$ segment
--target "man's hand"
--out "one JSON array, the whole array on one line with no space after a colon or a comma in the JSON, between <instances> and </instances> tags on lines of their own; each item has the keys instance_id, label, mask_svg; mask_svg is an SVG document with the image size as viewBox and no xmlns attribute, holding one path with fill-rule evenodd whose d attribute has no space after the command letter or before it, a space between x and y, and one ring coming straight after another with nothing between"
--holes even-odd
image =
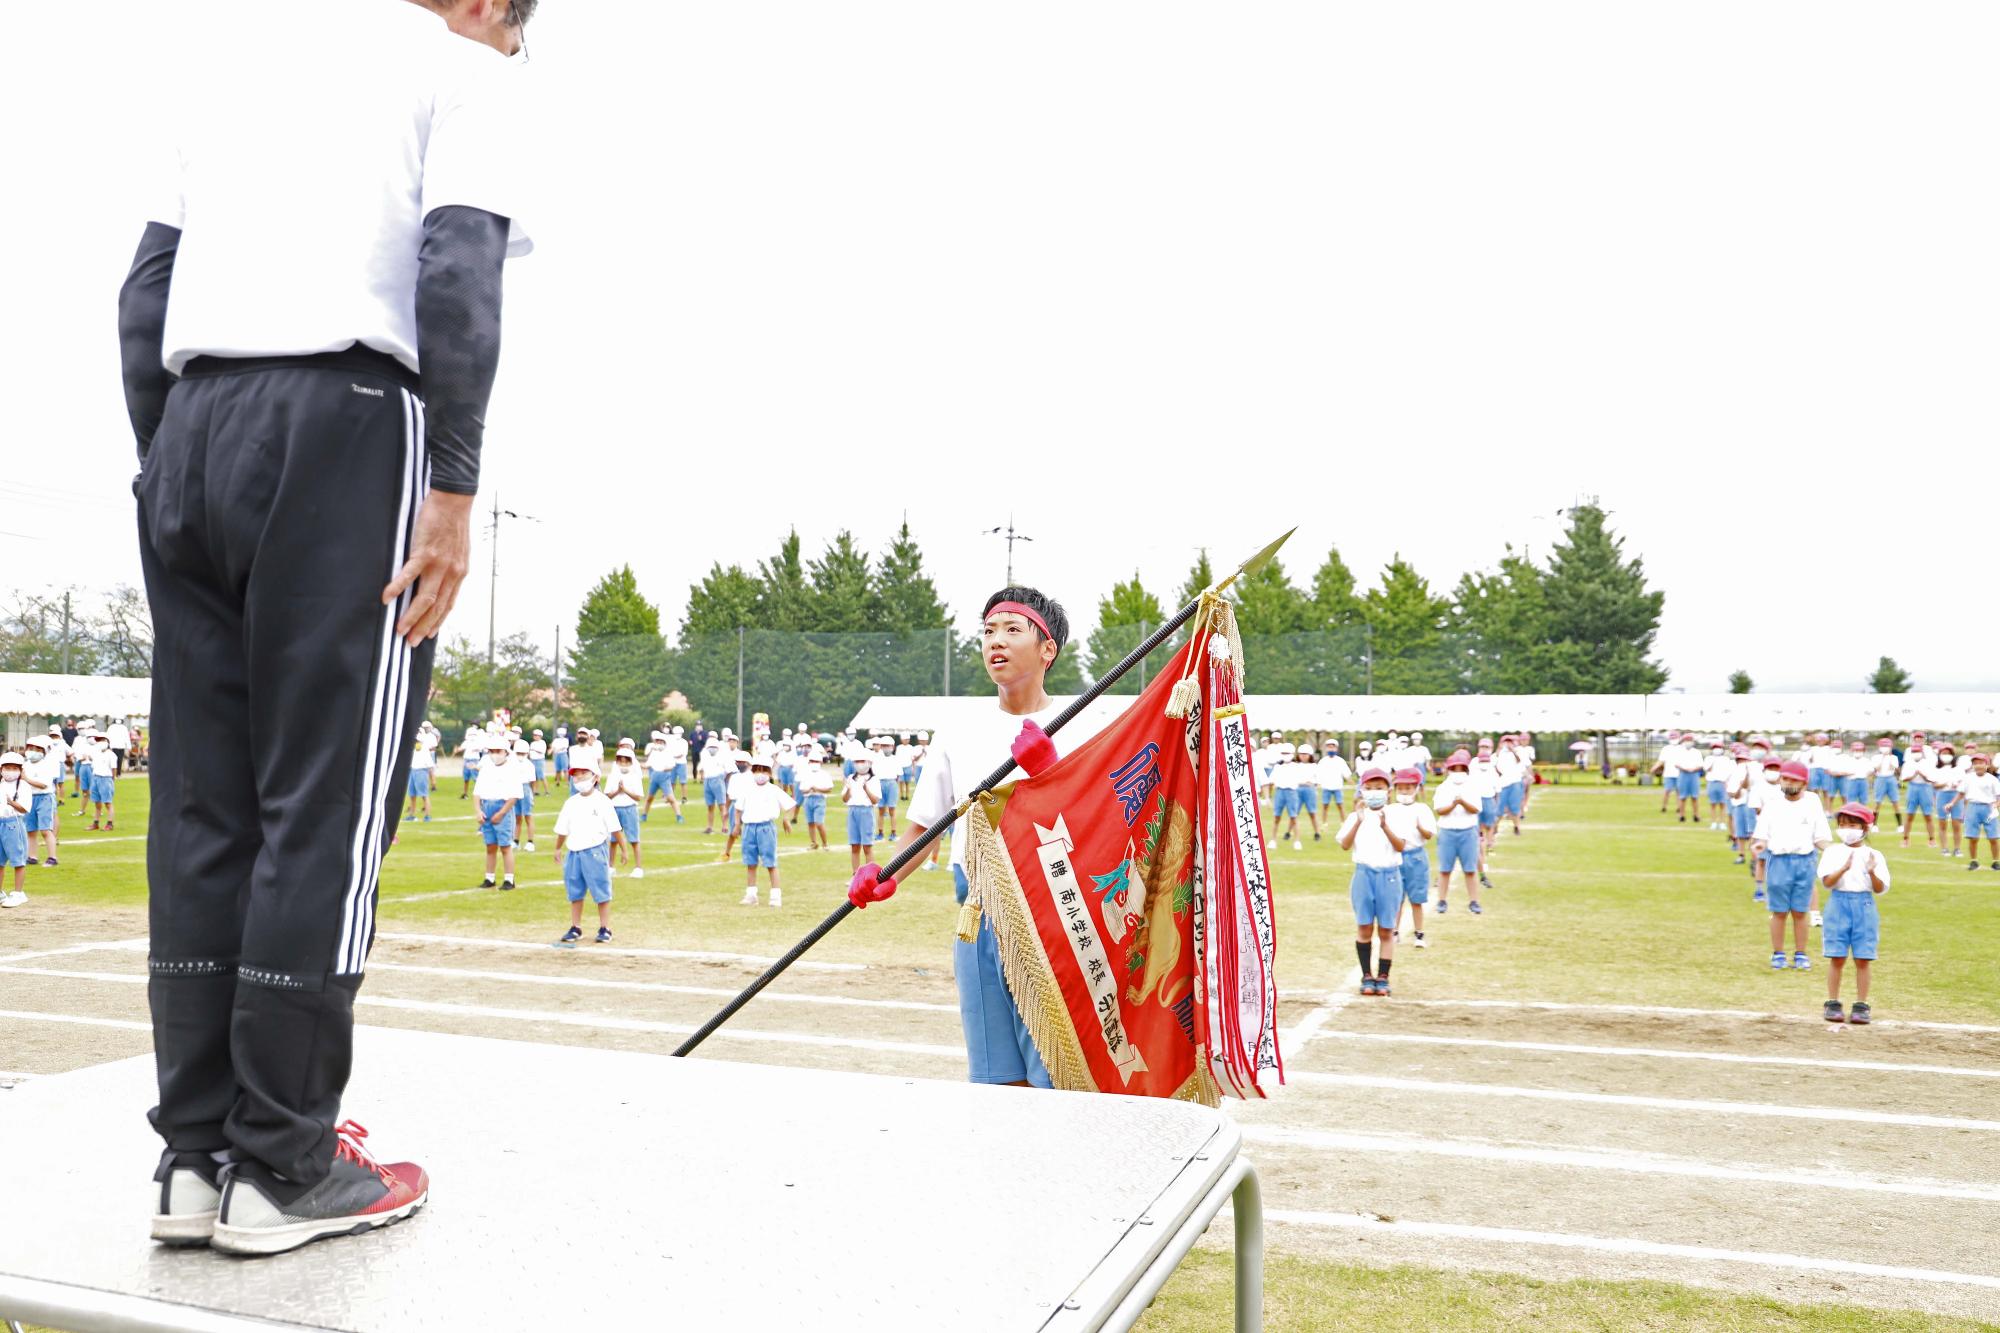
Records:
<instances>
[{"instance_id":1,"label":"man's hand","mask_svg":"<svg viewBox=\"0 0 2000 1333\"><path fill-rule=\"evenodd\" d=\"M437 634L453 606L468 567L473 496L431 490L427 495L418 513L410 556L383 592L382 603L389 606L414 584L416 595L396 626L396 633L414 647Z\"/></svg>"}]
</instances>

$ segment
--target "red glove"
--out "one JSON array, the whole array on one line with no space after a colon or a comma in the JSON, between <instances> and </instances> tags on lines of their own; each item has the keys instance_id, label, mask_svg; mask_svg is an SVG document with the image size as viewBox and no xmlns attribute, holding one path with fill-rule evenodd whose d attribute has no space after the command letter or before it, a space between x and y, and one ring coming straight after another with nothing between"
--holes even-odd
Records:
<instances>
[{"instance_id":1,"label":"red glove","mask_svg":"<svg viewBox=\"0 0 2000 1333\"><path fill-rule=\"evenodd\" d=\"M1030 777L1038 776L1058 762L1058 755L1052 740L1034 720L1025 720L1019 733L1010 746L1011 754L1020 768Z\"/></svg>"},{"instance_id":2,"label":"red glove","mask_svg":"<svg viewBox=\"0 0 2000 1333\"><path fill-rule=\"evenodd\" d=\"M854 875L850 883L847 896L851 904L858 909L863 909L872 902L883 901L894 895L897 886L893 879L885 880L881 879L881 867L873 862L862 866Z\"/></svg>"}]
</instances>

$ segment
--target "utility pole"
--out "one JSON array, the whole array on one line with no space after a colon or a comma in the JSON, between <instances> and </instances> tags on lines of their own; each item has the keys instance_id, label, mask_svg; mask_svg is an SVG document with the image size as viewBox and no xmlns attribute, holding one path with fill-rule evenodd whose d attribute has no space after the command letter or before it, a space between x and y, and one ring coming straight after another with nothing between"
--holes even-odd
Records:
<instances>
[{"instance_id":1,"label":"utility pole","mask_svg":"<svg viewBox=\"0 0 2000 1333\"><path fill-rule=\"evenodd\" d=\"M1010 513L1008 522L1005 526L984 530L983 535L1003 535L1007 545L1006 574L1006 584L1010 586L1014 583L1012 561L1014 545L1018 542L1030 542L1035 539L1015 529L1013 517Z\"/></svg>"},{"instance_id":2,"label":"utility pole","mask_svg":"<svg viewBox=\"0 0 2000 1333\"><path fill-rule=\"evenodd\" d=\"M744 640L745 630L743 626L738 625L738 646L736 708L736 722L735 727L740 743L744 726Z\"/></svg>"},{"instance_id":3,"label":"utility pole","mask_svg":"<svg viewBox=\"0 0 2000 1333\"><path fill-rule=\"evenodd\" d=\"M1364 648L1365 682L1365 693L1372 696L1373 655L1372 624L1364 623Z\"/></svg>"},{"instance_id":4,"label":"utility pole","mask_svg":"<svg viewBox=\"0 0 2000 1333\"><path fill-rule=\"evenodd\" d=\"M63 596L62 633L62 674L69 674L71 670L71 626L72 622L71 605L71 593L66 589Z\"/></svg>"},{"instance_id":5,"label":"utility pole","mask_svg":"<svg viewBox=\"0 0 2000 1333\"><path fill-rule=\"evenodd\" d=\"M489 669L495 664L496 646L498 553L500 522L503 517L538 522L536 517L501 508L496 491L494 498L490 523L491 557L489 596L489 640L488 661Z\"/></svg>"},{"instance_id":6,"label":"utility pole","mask_svg":"<svg viewBox=\"0 0 2000 1333\"><path fill-rule=\"evenodd\" d=\"M942 694L948 697L950 693L950 676L953 639L953 631L947 626L942 630L943 640L943 669L942 673L943 685Z\"/></svg>"},{"instance_id":7,"label":"utility pole","mask_svg":"<svg viewBox=\"0 0 2000 1333\"><path fill-rule=\"evenodd\" d=\"M561 675L562 669L561 626L559 622L555 629L555 646L552 677L552 726L561 724L560 712Z\"/></svg>"}]
</instances>

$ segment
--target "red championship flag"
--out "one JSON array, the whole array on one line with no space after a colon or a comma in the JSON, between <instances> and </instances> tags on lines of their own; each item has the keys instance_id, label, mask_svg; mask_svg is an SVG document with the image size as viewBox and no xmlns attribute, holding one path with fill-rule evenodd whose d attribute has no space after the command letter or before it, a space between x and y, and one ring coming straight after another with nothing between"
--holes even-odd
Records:
<instances>
[{"instance_id":1,"label":"red championship flag","mask_svg":"<svg viewBox=\"0 0 2000 1333\"><path fill-rule=\"evenodd\" d=\"M1174 662L1113 724L1043 773L984 793L970 804L965 865L971 888L960 934L969 937L982 911L994 928L1007 984L1056 1088L1218 1102L1219 1095L1260 1096L1284 1079L1276 1035L1275 920L1242 695L1240 648L1229 603L1209 594Z\"/></svg>"}]
</instances>

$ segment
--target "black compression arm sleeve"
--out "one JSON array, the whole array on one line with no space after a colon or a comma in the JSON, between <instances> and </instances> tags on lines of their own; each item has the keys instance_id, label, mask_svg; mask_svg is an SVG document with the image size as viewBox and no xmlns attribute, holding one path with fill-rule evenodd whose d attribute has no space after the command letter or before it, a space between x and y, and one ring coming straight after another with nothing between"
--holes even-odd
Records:
<instances>
[{"instance_id":1,"label":"black compression arm sleeve","mask_svg":"<svg viewBox=\"0 0 2000 1333\"><path fill-rule=\"evenodd\" d=\"M148 222L119 295L118 323L125 399L142 461L147 454L164 411L166 397L175 379L163 368L162 343L170 284L181 230L156 222Z\"/></svg>"},{"instance_id":2,"label":"black compression arm sleeve","mask_svg":"<svg viewBox=\"0 0 2000 1333\"><path fill-rule=\"evenodd\" d=\"M499 359L502 275L506 254L508 219L463 205L437 208L425 218L415 296L418 349L433 489L459 494L476 494L485 414Z\"/></svg>"}]
</instances>

